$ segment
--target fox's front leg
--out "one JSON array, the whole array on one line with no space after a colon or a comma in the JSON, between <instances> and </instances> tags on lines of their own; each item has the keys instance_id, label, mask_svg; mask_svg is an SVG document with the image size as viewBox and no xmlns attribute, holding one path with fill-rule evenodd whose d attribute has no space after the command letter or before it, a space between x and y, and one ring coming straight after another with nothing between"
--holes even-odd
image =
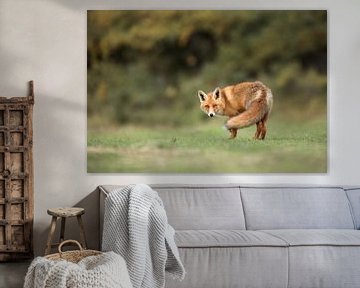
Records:
<instances>
[{"instance_id":1,"label":"fox's front leg","mask_svg":"<svg viewBox=\"0 0 360 288\"><path fill-rule=\"evenodd\" d=\"M237 129L235 128L231 128L230 130L229 128L230 135L229 139L233 139L236 138L237 134Z\"/></svg>"},{"instance_id":2,"label":"fox's front leg","mask_svg":"<svg viewBox=\"0 0 360 288\"><path fill-rule=\"evenodd\" d=\"M226 123L225 126L228 130L230 133L229 139L233 139L236 138L237 134L237 130L239 129L235 128L231 128L227 127ZM228 121L232 118L230 117L229 117Z\"/></svg>"}]
</instances>

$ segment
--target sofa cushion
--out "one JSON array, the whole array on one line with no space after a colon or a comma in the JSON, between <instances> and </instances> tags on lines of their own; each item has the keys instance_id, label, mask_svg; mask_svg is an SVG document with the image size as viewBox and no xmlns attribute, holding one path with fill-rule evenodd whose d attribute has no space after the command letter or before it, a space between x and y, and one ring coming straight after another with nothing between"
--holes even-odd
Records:
<instances>
[{"instance_id":1,"label":"sofa cushion","mask_svg":"<svg viewBox=\"0 0 360 288\"><path fill-rule=\"evenodd\" d=\"M179 248L179 254L186 271L186 275L184 281L177 281L169 277L166 280L166 288L221 288L230 287L237 288L241 287L256 288L287 288L288 280L288 247L211 247L207 248Z\"/></svg>"},{"instance_id":2,"label":"sofa cushion","mask_svg":"<svg viewBox=\"0 0 360 288\"><path fill-rule=\"evenodd\" d=\"M356 230L340 229L335 230L331 229L319 229L317 230L265 230L264 232L283 240L289 244L289 288L315 287L324 288L332 288L347 287L355 288L359 287L360 279L360 267L359 263L360 255L360 231Z\"/></svg>"},{"instance_id":3,"label":"sofa cushion","mask_svg":"<svg viewBox=\"0 0 360 288\"><path fill-rule=\"evenodd\" d=\"M295 246L289 247L289 288L302 288L306 287L327 288L337 288L341 287L352 288L360 288L360 250L358 246L324 246Z\"/></svg>"},{"instance_id":4,"label":"sofa cushion","mask_svg":"<svg viewBox=\"0 0 360 288\"><path fill-rule=\"evenodd\" d=\"M238 187L233 187L219 186L215 187L197 186L153 186L153 189L156 190L163 201L168 218L169 223L177 230L217 230L226 230L230 229L239 230L245 229L245 224L240 195L240 191Z\"/></svg>"},{"instance_id":5,"label":"sofa cushion","mask_svg":"<svg viewBox=\"0 0 360 288\"><path fill-rule=\"evenodd\" d=\"M224 230L230 229L239 230L245 230L245 223L239 187L232 185L214 185L210 186L198 185L150 185L159 195L163 202L167 215L169 223L177 230L194 230L198 229L209 230L215 229ZM122 187L121 185L102 185L101 189L107 193L111 192Z\"/></svg>"},{"instance_id":6,"label":"sofa cushion","mask_svg":"<svg viewBox=\"0 0 360 288\"><path fill-rule=\"evenodd\" d=\"M181 231L176 231L175 237L175 241L178 247L227 247L241 247L264 246L278 246L285 247L289 245L286 242L278 238L263 232L257 231L231 230L185 230Z\"/></svg>"},{"instance_id":7,"label":"sofa cushion","mask_svg":"<svg viewBox=\"0 0 360 288\"><path fill-rule=\"evenodd\" d=\"M340 229L306 229L294 230L262 230L262 232L266 233L284 241L290 246L320 246L324 245L339 246L360 246L360 231L356 230Z\"/></svg>"},{"instance_id":8,"label":"sofa cushion","mask_svg":"<svg viewBox=\"0 0 360 288\"><path fill-rule=\"evenodd\" d=\"M341 188L299 187L295 188L277 187L241 187L241 195L243 203L247 229L252 230L281 229L354 229L354 224L348 200L345 191Z\"/></svg>"}]
</instances>

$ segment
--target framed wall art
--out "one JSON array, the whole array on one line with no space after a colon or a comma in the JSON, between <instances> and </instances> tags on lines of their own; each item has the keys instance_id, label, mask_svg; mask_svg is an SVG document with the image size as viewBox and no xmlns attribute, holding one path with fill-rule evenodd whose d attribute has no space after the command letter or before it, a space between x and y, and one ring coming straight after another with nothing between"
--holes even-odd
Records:
<instances>
[{"instance_id":1,"label":"framed wall art","mask_svg":"<svg viewBox=\"0 0 360 288\"><path fill-rule=\"evenodd\" d=\"M290 10L188 11L184 10L144 11L109 11L101 10L87 12L87 87L88 99L87 170L92 173L327 173L327 10Z\"/></svg>"}]
</instances>

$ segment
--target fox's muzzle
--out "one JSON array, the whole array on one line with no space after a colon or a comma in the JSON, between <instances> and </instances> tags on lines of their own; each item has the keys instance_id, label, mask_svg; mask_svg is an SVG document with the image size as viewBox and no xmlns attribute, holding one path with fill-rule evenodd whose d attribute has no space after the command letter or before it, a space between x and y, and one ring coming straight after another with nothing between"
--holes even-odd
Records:
<instances>
[{"instance_id":1,"label":"fox's muzzle","mask_svg":"<svg viewBox=\"0 0 360 288\"><path fill-rule=\"evenodd\" d=\"M211 112L207 114L209 115L207 116L211 117L215 116L215 113Z\"/></svg>"}]
</instances>

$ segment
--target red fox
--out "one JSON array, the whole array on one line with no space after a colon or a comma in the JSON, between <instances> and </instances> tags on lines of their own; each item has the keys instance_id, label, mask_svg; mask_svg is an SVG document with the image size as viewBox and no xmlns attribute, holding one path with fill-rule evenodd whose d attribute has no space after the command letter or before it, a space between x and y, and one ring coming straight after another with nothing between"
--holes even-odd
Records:
<instances>
[{"instance_id":1,"label":"red fox","mask_svg":"<svg viewBox=\"0 0 360 288\"><path fill-rule=\"evenodd\" d=\"M267 131L266 125L273 103L273 96L271 90L259 81L254 82L244 82L222 88L217 88L212 92L206 93L200 90L198 92L198 96L200 100L200 107L209 117L218 116L216 115L229 117L224 127L230 131L230 140L236 137L238 129L250 126L256 123L257 129L253 139L264 139Z\"/></svg>"}]
</instances>

